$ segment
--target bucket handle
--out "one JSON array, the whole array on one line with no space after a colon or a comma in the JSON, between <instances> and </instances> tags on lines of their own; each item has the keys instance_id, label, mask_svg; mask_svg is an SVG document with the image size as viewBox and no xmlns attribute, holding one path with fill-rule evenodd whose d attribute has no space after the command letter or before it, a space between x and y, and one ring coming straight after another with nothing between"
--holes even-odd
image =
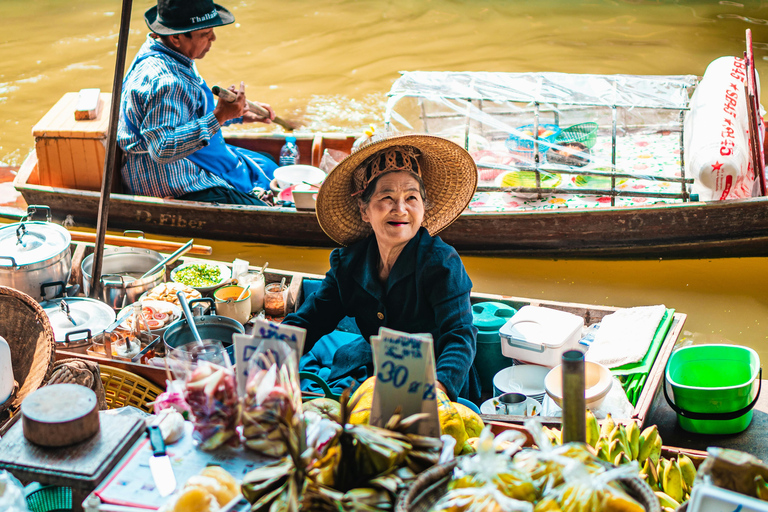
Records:
<instances>
[{"instance_id":1,"label":"bucket handle","mask_svg":"<svg viewBox=\"0 0 768 512\"><path fill-rule=\"evenodd\" d=\"M756 397L750 404L743 408L733 412L721 413L700 413L688 411L677 406L670 398L667 389L667 380L664 378L663 389L665 398L670 407L678 414L684 418L698 420L730 420L738 418L749 412L756 405L760 395L762 380L762 368L760 368L758 378L758 389Z\"/></svg>"}]
</instances>

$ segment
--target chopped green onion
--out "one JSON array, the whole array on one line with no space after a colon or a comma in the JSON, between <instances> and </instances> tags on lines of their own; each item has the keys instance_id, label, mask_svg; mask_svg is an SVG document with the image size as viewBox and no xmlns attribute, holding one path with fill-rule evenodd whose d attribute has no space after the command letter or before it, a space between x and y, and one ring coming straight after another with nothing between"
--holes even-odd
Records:
<instances>
[{"instance_id":1,"label":"chopped green onion","mask_svg":"<svg viewBox=\"0 0 768 512\"><path fill-rule=\"evenodd\" d=\"M183 284L197 288L212 286L221 283L221 271L219 267L205 264L192 264L177 271L174 280Z\"/></svg>"}]
</instances>

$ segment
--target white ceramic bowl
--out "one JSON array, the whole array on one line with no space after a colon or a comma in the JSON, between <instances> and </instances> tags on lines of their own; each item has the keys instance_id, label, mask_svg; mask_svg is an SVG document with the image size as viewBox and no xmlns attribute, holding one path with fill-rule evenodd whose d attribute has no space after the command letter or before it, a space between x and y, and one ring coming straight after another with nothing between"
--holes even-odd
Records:
<instances>
[{"instance_id":1,"label":"white ceramic bowl","mask_svg":"<svg viewBox=\"0 0 768 512\"><path fill-rule=\"evenodd\" d=\"M315 185L322 183L326 176L325 172L318 167L307 165L290 165L277 168L273 174L279 188L283 189L292 185L306 182L307 183Z\"/></svg>"},{"instance_id":2,"label":"white ceramic bowl","mask_svg":"<svg viewBox=\"0 0 768 512\"><path fill-rule=\"evenodd\" d=\"M612 387L613 379L610 370L606 367L597 363L587 361L585 364L585 396L586 406L591 409L597 409L602 403ZM558 365L549 372L545 379L546 392L555 402L558 406L562 407L563 392L562 389L562 365Z\"/></svg>"},{"instance_id":3,"label":"white ceramic bowl","mask_svg":"<svg viewBox=\"0 0 768 512\"><path fill-rule=\"evenodd\" d=\"M190 262L192 263L187 263L176 268L172 271L170 276L172 281L183 284L182 282L177 279L178 272L183 269L195 265L206 265L212 267L218 267L220 270L220 281L213 285L200 287L194 286L191 287L202 293L209 292L221 286L230 280L231 276L231 270L224 264L209 262Z\"/></svg>"},{"instance_id":4,"label":"white ceramic bowl","mask_svg":"<svg viewBox=\"0 0 768 512\"><path fill-rule=\"evenodd\" d=\"M493 385L497 395L509 392L518 392L530 397L534 397L538 395L543 396L545 389L544 381L550 368L537 365L521 364L508 367L498 372L493 379Z\"/></svg>"}]
</instances>

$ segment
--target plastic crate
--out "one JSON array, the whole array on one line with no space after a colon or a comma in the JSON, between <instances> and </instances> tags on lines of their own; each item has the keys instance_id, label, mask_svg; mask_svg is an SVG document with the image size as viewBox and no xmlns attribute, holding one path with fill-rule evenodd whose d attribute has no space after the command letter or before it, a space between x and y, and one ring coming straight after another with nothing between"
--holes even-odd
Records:
<instances>
[{"instance_id":1,"label":"plastic crate","mask_svg":"<svg viewBox=\"0 0 768 512\"><path fill-rule=\"evenodd\" d=\"M584 144L587 148L591 149L595 144L597 137L598 126L597 123L591 122L585 122L568 127L562 130L556 138L556 143L563 143L576 142Z\"/></svg>"},{"instance_id":2,"label":"plastic crate","mask_svg":"<svg viewBox=\"0 0 768 512\"><path fill-rule=\"evenodd\" d=\"M530 124L516 128L515 133L510 134L505 143L508 150L518 155L532 159L533 157L534 140L533 135L524 135L522 132L528 131L532 134L534 133L534 125ZM545 137L542 136L538 137L538 148L540 156L545 154L551 147L562 131L560 127L554 124L539 124L539 128L553 132Z\"/></svg>"},{"instance_id":3,"label":"plastic crate","mask_svg":"<svg viewBox=\"0 0 768 512\"><path fill-rule=\"evenodd\" d=\"M148 404L154 401L163 390L142 377L115 367L101 365L100 370L102 382L105 389L106 401L110 409L128 406L133 406L151 414L153 412L152 406Z\"/></svg>"}]
</instances>

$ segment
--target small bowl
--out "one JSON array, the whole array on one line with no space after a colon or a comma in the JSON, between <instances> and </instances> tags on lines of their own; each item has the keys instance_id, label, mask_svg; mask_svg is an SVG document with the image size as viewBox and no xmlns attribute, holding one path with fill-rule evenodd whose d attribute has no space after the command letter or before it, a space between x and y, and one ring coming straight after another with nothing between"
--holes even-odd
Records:
<instances>
[{"instance_id":1,"label":"small bowl","mask_svg":"<svg viewBox=\"0 0 768 512\"><path fill-rule=\"evenodd\" d=\"M181 308L172 302L145 299L139 301L143 307L147 306L152 308L161 313L165 313L169 316L169 320L165 322L162 326L150 330L151 334L160 335L165 331L169 325L181 317ZM118 326L123 330L132 331L132 326L133 314ZM117 316L119 317L127 312L132 310L133 305L128 305L121 310Z\"/></svg>"},{"instance_id":2,"label":"small bowl","mask_svg":"<svg viewBox=\"0 0 768 512\"><path fill-rule=\"evenodd\" d=\"M276 169L274 173L274 177L277 182L277 186L281 189L287 188L292 185L306 182L315 185L322 183L326 176L325 172L321 169L317 167L308 165L288 165Z\"/></svg>"},{"instance_id":3,"label":"small bowl","mask_svg":"<svg viewBox=\"0 0 768 512\"><path fill-rule=\"evenodd\" d=\"M179 266L172 271L170 276L172 281L178 283L187 285L178 279L177 280L178 272L191 266L198 265L198 266L202 265L219 268L220 272L220 281L214 285L204 286L191 286L193 288L201 293L207 293L225 284L231 277L231 270L224 264L205 262L192 262Z\"/></svg>"},{"instance_id":4,"label":"small bowl","mask_svg":"<svg viewBox=\"0 0 768 512\"><path fill-rule=\"evenodd\" d=\"M613 379L610 370L606 367L597 363L587 361L585 364L585 394L586 406L591 409L597 409L602 403L612 387ZM562 365L558 365L549 372L545 379L546 392L558 406L562 407L563 392L562 391Z\"/></svg>"},{"instance_id":5,"label":"small bowl","mask_svg":"<svg viewBox=\"0 0 768 512\"><path fill-rule=\"evenodd\" d=\"M550 369L548 367L529 364L519 364L502 369L493 377L493 385L497 394L501 394L509 392L518 392L530 397L534 397L538 395L543 395L545 391L545 378Z\"/></svg>"}]
</instances>

